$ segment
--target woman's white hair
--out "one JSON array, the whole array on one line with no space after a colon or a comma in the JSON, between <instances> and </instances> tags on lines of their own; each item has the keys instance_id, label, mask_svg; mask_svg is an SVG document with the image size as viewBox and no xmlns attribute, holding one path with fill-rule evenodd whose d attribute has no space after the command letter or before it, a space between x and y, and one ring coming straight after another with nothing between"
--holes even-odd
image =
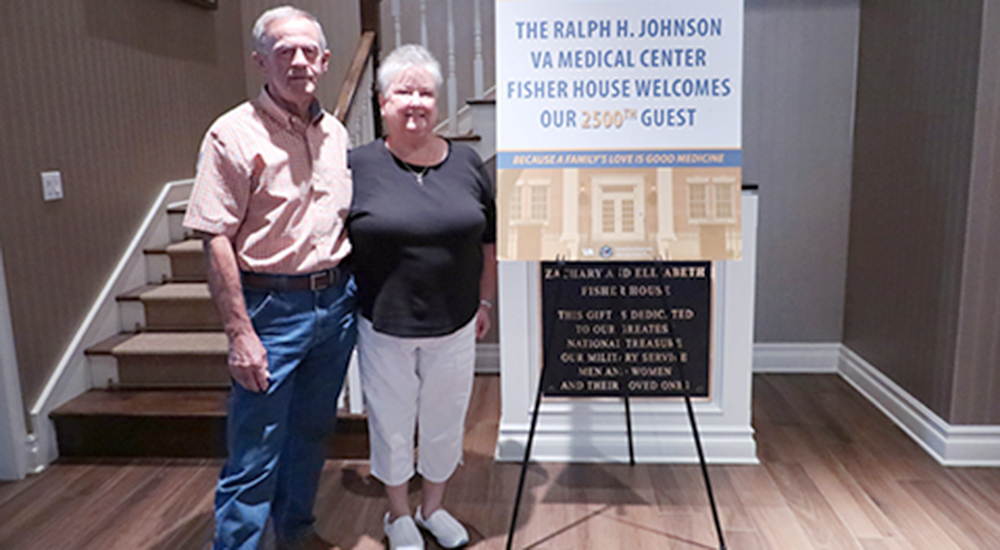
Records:
<instances>
[{"instance_id":1,"label":"woman's white hair","mask_svg":"<svg viewBox=\"0 0 1000 550\"><path fill-rule=\"evenodd\" d=\"M255 51L261 54L268 54L273 46L273 38L268 32L270 25L276 21L295 18L305 19L313 23L317 29L322 50L327 50L327 44L323 28L315 16L303 10L290 6L280 6L268 10L261 14L253 26L252 33Z\"/></svg>"},{"instance_id":2,"label":"woman's white hair","mask_svg":"<svg viewBox=\"0 0 1000 550\"><path fill-rule=\"evenodd\" d=\"M437 88L441 87L443 81L440 64L427 49L422 46L414 44L408 44L399 47L390 53L380 65L377 77L378 84L380 91L384 92L398 75L409 68L416 68L426 70L432 77Z\"/></svg>"}]
</instances>

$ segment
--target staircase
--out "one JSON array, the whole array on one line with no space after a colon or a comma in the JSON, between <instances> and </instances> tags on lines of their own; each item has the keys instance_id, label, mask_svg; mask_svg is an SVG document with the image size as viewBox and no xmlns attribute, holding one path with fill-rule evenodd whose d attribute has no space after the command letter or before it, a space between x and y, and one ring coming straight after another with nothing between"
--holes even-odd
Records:
<instances>
[{"instance_id":1,"label":"staircase","mask_svg":"<svg viewBox=\"0 0 1000 550\"><path fill-rule=\"evenodd\" d=\"M118 316L123 331L85 349L90 369L92 389L55 409L51 414L61 458L126 457L225 457L225 405L230 383L226 365L227 340L208 290L201 241L190 238L181 225L184 212L183 204L167 208L170 242L144 249L147 284L117 295ZM352 413L346 396L342 396L337 428L329 450L329 458L367 458L367 426L356 402Z\"/></svg>"}]
</instances>

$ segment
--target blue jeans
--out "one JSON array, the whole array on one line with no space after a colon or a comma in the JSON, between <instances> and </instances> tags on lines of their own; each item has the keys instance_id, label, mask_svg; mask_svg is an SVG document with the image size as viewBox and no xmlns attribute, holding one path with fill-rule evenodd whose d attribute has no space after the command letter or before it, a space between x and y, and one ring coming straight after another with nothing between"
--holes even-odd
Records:
<instances>
[{"instance_id":1,"label":"blue jeans","mask_svg":"<svg viewBox=\"0 0 1000 550\"><path fill-rule=\"evenodd\" d=\"M337 402L356 337L354 320L356 288L352 277L323 291L244 291L248 313L268 355L270 385L265 393L253 393L234 383L229 397L227 433L228 457L218 483L215 501L216 526L214 549L256 549L270 516L278 541L293 541L310 533L315 520L312 511L327 449L326 436L332 432L337 415Z\"/></svg>"}]
</instances>

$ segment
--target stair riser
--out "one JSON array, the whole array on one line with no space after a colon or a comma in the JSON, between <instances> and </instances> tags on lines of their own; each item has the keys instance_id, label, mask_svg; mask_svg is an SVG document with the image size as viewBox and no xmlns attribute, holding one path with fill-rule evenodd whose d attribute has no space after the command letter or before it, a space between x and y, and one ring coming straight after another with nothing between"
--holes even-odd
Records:
<instances>
[{"instance_id":1,"label":"stair riser","mask_svg":"<svg viewBox=\"0 0 1000 550\"><path fill-rule=\"evenodd\" d=\"M91 374L91 384L93 388L104 389L118 385L118 367L117 362L113 356L107 355L93 355L88 357Z\"/></svg>"},{"instance_id":2,"label":"stair riser","mask_svg":"<svg viewBox=\"0 0 1000 550\"><path fill-rule=\"evenodd\" d=\"M160 284L167 280L169 280L171 276L170 259L168 255L164 253L146 253L144 256L146 267L146 282L150 284Z\"/></svg>"},{"instance_id":3,"label":"stair riser","mask_svg":"<svg viewBox=\"0 0 1000 550\"><path fill-rule=\"evenodd\" d=\"M225 416L208 418L121 416L54 416L60 457L144 457L197 458L224 457L226 436Z\"/></svg>"},{"instance_id":4,"label":"stair riser","mask_svg":"<svg viewBox=\"0 0 1000 550\"><path fill-rule=\"evenodd\" d=\"M202 417L125 416L111 415L53 415L60 456L66 458L131 457L195 458L226 458L226 420L224 416ZM369 455L367 428L364 420L351 418L338 421L336 432L330 439L327 455L328 459L367 459Z\"/></svg>"},{"instance_id":5,"label":"stair riser","mask_svg":"<svg viewBox=\"0 0 1000 550\"><path fill-rule=\"evenodd\" d=\"M158 251L145 254L146 272L146 281L150 284L160 284L168 280L198 282L206 280L205 261L204 254L186 251L180 252L166 252Z\"/></svg>"},{"instance_id":6,"label":"stair riser","mask_svg":"<svg viewBox=\"0 0 1000 550\"><path fill-rule=\"evenodd\" d=\"M170 259L171 277L176 281L206 281L205 258L203 253L195 253L185 252L183 253L169 253Z\"/></svg>"},{"instance_id":7,"label":"stair riser","mask_svg":"<svg viewBox=\"0 0 1000 550\"><path fill-rule=\"evenodd\" d=\"M142 300L144 312L144 329L149 330L172 330L176 331L197 330L222 330L222 324L216 308L210 299L189 299L185 300Z\"/></svg>"},{"instance_id":8,"label":"stair riser","mask_svg":"<svg viewBox=\"0 0 1000 550\"><path fill-rule=\"evenodd\" d=\"M197 356L187 355L165 356L139 355L122 355L117 357L118 383L123 387L229 387L230 383L225 356Z\"/></svg>"},{"instance_id":9,"label":"stair riser","mask_svg":"<svg viewBox=\"0 0 1000 550\"><path fill-rule=\"evenodd\" d=\"M137 300L130 300L124 301L120 300L118 304L121 323L121 330L124 332L141 332L146 326L145 308L141 302Z\"/></svg>"},{"instance_id":10,"label":"stair riser","mask_svg":"<svg viewBox=\"0 0 1000 550\"><path fill-rule=\"evenodd\" d=\"M171 242L179 242L187 238L191 235L191 231L183 227L183 221L185 214L183 211L174 211L172 210L167 213L168 219L168 227L170 239Z\"/></svg>"}]
</instances>

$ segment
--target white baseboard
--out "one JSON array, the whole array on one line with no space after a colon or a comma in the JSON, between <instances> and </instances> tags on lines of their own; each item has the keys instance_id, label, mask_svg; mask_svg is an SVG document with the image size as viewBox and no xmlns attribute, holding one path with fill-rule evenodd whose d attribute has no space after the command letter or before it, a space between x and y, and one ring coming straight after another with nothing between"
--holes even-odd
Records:
<instances>
[{"instance_id":1,"label":"white baseboard","mask_svg":"<svg viewBox=\"0 0 1000 550\"><path fill-rule=\"evenodd\" d=\"M754 373L837 373L874 405L937 461L944 466L965 467L1000 467L1000 425L954 425L947 422L860 356L840 343L804 344L763 343L754 345Z\"/></svg>"},{"instance_id":2,"label":"white baseboard","mask_svg":"<svg viewBox=\"0 0 1000 550\"><path fill-rule=\"evenodd\" d=\"M837 371L842 345L838 343L755 343L753 350L753 372L758 373L833 373Z\"/></svg>"},{"instance_id":3,"label":"white baseboard","mask_svg":"<svg viewBox=\"0 0 1000 550\"><path fill-rule=\"evenodd\" d=\"M941 464L947 466L979 466L1000 467L1000 425L953 425L948 423L861 357L844 346L838 370L841 376L854 387Z\"/></svg>"},{"instance_id":4,"label":"white baseboard","mask_svg":"<svg viewBox=\"0 0 1000 550\"><path fill-rule=\"evenodd\" d=\"M537 431L533 441L530 461L540 462L629 463L629 457L627 432L622 429L612 430L594 430L574 432L564 431ZM665 423L661 429L640 430L633 433L633 452L637 463L657 463L698 464L699 460L692 434L681 425L681 429L673 429ZM723 427L700 426L699 431L700 437L707 463L716 464L759 464L756 454L756 447L751 430L734 430ZM523 461L529 426L521 425L502 425L499 431L498 441L494 458L501 462L519 462Z\"/></svg>"}]
</instances>

